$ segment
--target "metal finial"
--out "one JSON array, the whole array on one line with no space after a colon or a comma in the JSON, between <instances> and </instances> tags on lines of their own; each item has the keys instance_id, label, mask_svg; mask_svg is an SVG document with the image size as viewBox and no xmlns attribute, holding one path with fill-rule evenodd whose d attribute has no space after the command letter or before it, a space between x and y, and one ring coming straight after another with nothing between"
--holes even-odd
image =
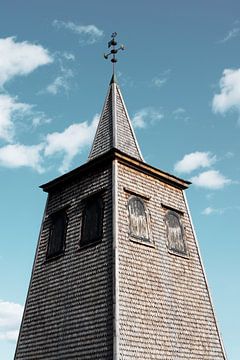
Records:
<instances>
[{"instance_id":1,"label":"metal finial","mask_svg":"<svg viewBox=\"0 0 240 360\"><path fill-rule=\"evenodd\" d=\"M108 54L104 54L104 58L107 59L108 59L108 57L112 55L111 61L113 64L113 74L114 72L114 65L117 61L116 54L117 54L119 50L125 50L124 45L120 45L120 47L116 49L117 43L115 39L117 35L116 31L115 33L114 31L111 36L112 38L108 43L108 48L111 48L111 50Z\"/></svg>"}]
</instances>

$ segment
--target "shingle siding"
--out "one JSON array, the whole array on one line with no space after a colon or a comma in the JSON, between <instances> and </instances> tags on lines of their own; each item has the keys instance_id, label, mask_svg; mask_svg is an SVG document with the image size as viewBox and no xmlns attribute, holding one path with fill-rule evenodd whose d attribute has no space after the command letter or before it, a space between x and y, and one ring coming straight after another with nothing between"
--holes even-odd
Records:
<instances>
[{"instance_id":1,"label":"shingle siding","mask_svg":"<svg viewBox=\"0 0 240 360\"><path fill-rule=\"evenodd\" d=\"M121 97L119 88L117 86L116 89L116 113L117 111L116 118L117 128L116 132L117 140L117 148L123 152L131 156L140 160L142 160L139 151L133 131L130 125L130 119L128 119L127 113Z\"/></svg>"},{"instance_id":2,"label":"shingle siding","mask_svg":"<svg viewBox=\"0 0 240 360\"><path fill-rule=\"evenodd\" d=\"M116 253L113 253L113 198L112 164L111 160L101 168L100 164L93 170L89 163L89 170L64 183L57 183L51 190L42 229L38 251L15 359L20 360L98 359L105 360L161 360L225 360L194 235L182 190L164 182L154 175L133 167L131 162L117 160L117 203L118 235ZM84 249L79 249L82 211L86 197L102 189L104 203L103 239L100 244ZM142 195L149 215L151 246L129 239L129 221L127 203L132 193ZM53 212L67 205L68 223L65 254L57 259L45 262L51 217ZM167 234L164 219L167 206L182 212L181 219L184 227L188 256L182 257L169 253L167 246ZM116 334L114 329L119 330L118 344L113 344L113 339ZM119 350L114 358L113 347ZM112 304L116 295L117 305ZM119 312L113 314L113 308ZM118 272L113 274L114 267Z\"/></svg>"},{"instance_id":3,"label":"shingle siding","mask_svg":"<svg viewBox=\"0 0 240 360\"><path fill-rule=\"evenodd\" d=\"M223 353L207 288L193 232L182 191L120 163L118 169L119 240L119 303L120 359L128 360L141 359L164 359L221 360L225 359ZM136 193L144 194L150 198L144 201L150 213L152 239L154 247L130 241L129 237L127 203L129 195L123 188L128 187ZM168 253L166 231L164 220L165 210L161 203L185 212L182 219L185 230L189 259Z\"/></svg>"},{"instance_id":4,"label":"shingle siding","mask_svg":"<svg viewBox=\"0 0 240 360\"><path fill-rule=\"evenodd\" d=\"M171 360L221 360L225 359L199 254L183 192L190 183L149 166L143 162L118 85L112 80L90 154L88 163L42 186L49 194L45 215L43 221L38 248L16 352L15 360ZM81 235L82 215L86 197L101 191L104 202L103 237L101 242L87 248L79 247ZM67 229L65 253L58 258L45 261L51 221L51 214L65 206L69 221ZM128 200L132 194L142 196L146 207L149 224L150 243L146 244L135 238L130 239L129 231ZM179 212L184 230L187 250L186 256L179 256L170 252L167 246L167 233L164 218L168 207Z\"/></svg>"},{"instance_id":5,"label":"shingle siding","mask_svg":"<svg viewBox=\"0 0 240 360\"><path fill-rule=\"evenodd\" d=\"M105 168L98 172L88 174L50 195L41 235L40 242L24 317L15 360L66 359L112 359L113 328L112 297L112 217L111 166ZM81 217L83 206L82 198L102 189L106 189L103 193L104 204L103 237L102 242L94 246L84 249L79 249ZM57 259L45 262L50 223L49 214L67 204L71 205L67 210L69 221L67 230L65 254Z\"/></svg>"},{"instance_id":6,"label":"shingle siding","mask_svg":"<svg viewBox=\"0 0 240 360\"><path fill-rule=\"evenodd\" d=\"M104 106L101 117L100 118L99 123L93 143L91 151L88 159L92 159L104 153L113 147L113 138L112 136L113 132L112 109L112 88L110 88Z\"/></svg>"},{"instance_id":7,"label":"shingle siding","mask_svg":"<svg viewBox=\"0 0 240 360\"><path fill-rule=\"evenodd\" d=\"M89 160L91 160L101 155L111 149L115 148L139 160L143 160L142 159L135 136L130 124L130 120L128 117L126 108L121 95L120 89L116 83L111 83L108 92L103 109L102 114L100 118L99 123L90 153Z\"/></svg>"}]
</instances>

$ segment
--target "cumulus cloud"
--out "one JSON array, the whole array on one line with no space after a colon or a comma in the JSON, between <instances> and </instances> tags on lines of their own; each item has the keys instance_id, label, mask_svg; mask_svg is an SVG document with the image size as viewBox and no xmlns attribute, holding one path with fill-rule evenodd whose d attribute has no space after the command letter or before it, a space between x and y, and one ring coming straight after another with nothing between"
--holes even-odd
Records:
<instances>
[{"instance_id":1,"label":"cumulus cloud","mask_svg":"<svg viewBox=\"0 0 240 360\"><path fill-rule=\"evenodd\" d=\"M223 73L219 83L220 87L220 93L214 95L212 103L212 108L215 113L219 113L223 114L230 110L236 110L240 115L240 69L224 69Z\"/></svg>"},{"instance_id":2,"label":"cumulus cloud","mask_svg":"<svg viewBox=\"0 0 240 360\"><path fill-rule=\"evenodd\" d=\"M28 115L31 119L31 121L33 128L35 128L44 124L48 124L52 122L52 119L46 116L44 112L39 111L35 111L31 110ZM34 108L34 107L35 106L31 107Z\"/></svg>"},{"instance_id":3,"label":"cumulus cloud","mask_svg":"<svg viewBox=\"0 0 240 360\"><path fill-rule=\"evenodd\" d=\"M43 158L42 160L41 152L44 146L45 145L41 144L29 146L21 144L10 144L0 148L0 165L6 167L10 168L29 167L35 170L41 174L44 170L42 166Z\"/></svg>"},{"instance_id":4,"label":"cumulus cloud","mask_svg":"<svg viewBox=\"0 0 240 360\"><path fill-rule=\"evenodd\" d=\"M31 109L32 108L30 105L23 103L17 102L16 98L13 98L8 95L4 94L0 95L0 138L5 140L6 141L10 142L13 140L15 132L14 121L16 118L24 116L24 114L28 113Z\"/></svg>"},{"instance_id":5,"label":"cumulus cloud","mask_svg":"<svg viewBox=\"0 0 240 360\"><path fill-rule=\"evenodd\" d=\"M176 171L180 173L189 173L199 168L209 167L216 162L216 156L211 154L210 152L201 152L197 151L192 153L187 154L179 161L175 164L174 169Z\"/></svg>"},{"instance_id":6,"label":"cumulus cloud","mask_svg":"<svg viewBox=\"0 0 240 360\"><path fill-rule=\"evenodd\" d=\"M55 64L56 63L57 72L55 76L51 82L42 90L37 94L45 94L47 93L52 95L56 95L63 91L67 94L71 87L71 80L74 76L74 72L69 66L70 61L71 63L75 61L75 56L73 53L67 52L62 52L58 51L54 53Z\"/></svg>"},{"instance_id":7,"label":"cumulus cloud","mask_svg":"<svg viewBox=\"0 0 240 360\"><path fill-rule=\"evenodd\" d=\"M45 171L43 164L46 159L52 157L57 154L63 155L63 160L59 170L60 172L64 172L68 170L74 157L79 153L87 146L91 145L99 119L99 115L95 115L91 123L86 122L72 124L62 132L56 132L47 134L40 144L34 145L26 145L18 143L9 144L0 148L0 166L11 168L29 167L40 173Z\"/></svg>"},{"instance_id":8,"label":"cumulus cloud","mask_svg":"<svg viewBox=\"0 0 240 360\"><path fill-rule=\"evenodd\" d=\"M68 90L69 88L67 83L64 78L65 77L59 76L55 78L55 79L52 83L47 86L46 91L51 94L55 95L59 93L61 89Z\"/></svg>"},{"instance_id":9,"label":"cumulus cloud","mask_svg":"<svg viewBox=\"0 0 240 360\"><path fill-rule=\"evenodd\" d=\"M23 306L19 304L11 302L0 300L0 340L6 340L15 341L17 340L20 324L23 312Z\"/></svg>"},{"instance_id":10,"label":"cumulus cloud","mask_svg":"<svg viewBox=\"0 0 240 360\"><path fill-rule=\"evenodd\" d=\"M80 41L88 44L92 44L99 40L103 35L103 30L101 30L94 25L79 25L74 23L70 21L69 22L65 22L60 20L54 20L52 24L52 25L58 29L63 28L71 31L76 34L81 36L81 37Z\"/></svg>"},{"instance_id":11,"label":"cumulus cloud","mask_svg":"<svg viewBox=\"0 0 240 360\"><path fill-rule=\"evenodd\" d=\"M197 176L195 176L190 179L194 185L199 187L211 189L213 190L220 189L227 185L232 183L232 181L224 176L219 171L215 170L210 170L201 173Z\"/></svg>"},{"instance_id":12,"label":"cumulus cloud","mask_svg":"<svg viewBox=\"0 0 240 360\"><path fill-rule=\"evenodd\" d=\"M208 215L217 214L222 214L224 213L224 209L219 209L210 207L206 207L202 212L203 215L207 215L208 217Z\"/></svg>"},{"instance_id":13,"label":"cumulus cloud","mask_svg":"<svg viewBox=\"0 0 240 360\"><path fill-rule=\"evenodd\" d=\"M164 116L161 112L153 108L149 107L148 108L144 108L135 113L132 119L132 123L135 128L141 128L141 129L145 128L149 125L153 125L156 122L162 119Z\"/></svg>"},{"instance_id":14,"label":"cumulus cloud","mask_svg":"<svg viewBox=\"0 0 240 360\"><path fill-rule=\"evenodd\" d=\"M66 91L65 92L69 91L70 87L70 85L69 80L73 77L73 73L71 69L62 68L61 73L61 75L57 76L52 83L51 83L47 86L46 91L47 92L53 95L59 94L58 93L62 90Z\"/></svg>"},{"instance_id":15,"label":"cumulus cloud","mask_svg":"<svg viewBox=\"0 0 240 360\"><path fill-rule=\"evenodd\" d=\"M99 119L99 115L95 115L91 123L89 124L85 122L73 124L71 125L62 132L56 132L46 135L46 144L44 152L45 156L51 156L58 153L64 154L63 161L59 169L60 172L64 172L68 170L72 160L84 147L90 145L93 139Z\"/></svg>"},{"instance_id":16,"label":"cumulus cloud","mask_svg":"<svg viewBox=\"0 0 240 360\"><path fill-rule=\"evenodd\" d=\"M29 121L34 128L45 123L51 122L51 119L46 116L44 112L39 111L35 110L35 106L29 104L18 102L17 98L12 97L6 94L0 94L0 138L8 142L13 142L15 136L16 128L16 123L21 123L21 127L26 127Z\"/></svg>"},{"instance_id":17,"label":"cumulus cloud","mask_svg":"<svg viewBox=\"0 0 240 360\"><path fill-rule=\"evenodd\" d=\"M17 42L14 37L7 37L9 38L0 39L0 86L2 87L6 82L10 80L16 76L29 74L40 66L48 64L54 61L50 55L47 49L44 48L40 45L32 44L26 41L22 42Z\"/></svg>"}]
</instances>

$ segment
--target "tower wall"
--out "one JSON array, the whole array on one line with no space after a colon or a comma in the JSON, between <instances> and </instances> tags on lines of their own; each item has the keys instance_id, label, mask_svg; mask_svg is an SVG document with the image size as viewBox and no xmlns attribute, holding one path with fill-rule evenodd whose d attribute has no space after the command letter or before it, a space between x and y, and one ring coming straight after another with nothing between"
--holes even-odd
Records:
<instances>
[{"instance_id":1,"label":"tower wall","mask_svg":"<svg viewBox=\"0 0 240 360\"><path fill-rule=\"evenodd\" d=\"M31 282L15 357L16 360L30 360L91 359L112 359L113 340L112 285L112 206L112 172L111 163L100 170L90 171L69 182L65 182L63 187L50 192L44 219ZM83 203L85 198L99 190L103 190L102 194L104 202L103 233L102 241L98 244L84 249L79 248L81 230ZM69 220L67 229L65 254L56 259L46 261L47 244L49 238L50 220L49 215L64 206L68 206L67 213Z\"/></svg>"},{"instance_id":2,"label":"tower wall","mask_svg":"<svg viewBox=\"0 0 240 360\"><path fill-rule=\"evenodd\" d=\"M15 360L161 360L224 360L225 358L196 241L183 191L190 183L144 163L118 86L113 75L90 153L88 163L42 186L49 196L43 222L16 352ZM67 217L68 219L65 252L57 258L50 257L62 251ZM101 190L101 196L90 197Z\"/></svg>"},{"instance_id":3,"label":"tower wall","mask_svg":"<svg viewBox=\"0 0 240 360\"><path fill-rule=\"evenodd\" d=\"M189 359L200 360L221 360L225 359L219 337L211 302L187 208L182 190L132 168L124 164L118 163L118 229L119 279L119 359L123 360L145 359L184 360ZM129 216L127 206L128 200L134 193L143 199L149 213L150 231L150 244L145 244L129 236ZM172 253L168 250L167 241L166 225L164 219L168 207L180 211L185 234L185 238L188 254L183 257Z\"/></svg>"}]
</instances>

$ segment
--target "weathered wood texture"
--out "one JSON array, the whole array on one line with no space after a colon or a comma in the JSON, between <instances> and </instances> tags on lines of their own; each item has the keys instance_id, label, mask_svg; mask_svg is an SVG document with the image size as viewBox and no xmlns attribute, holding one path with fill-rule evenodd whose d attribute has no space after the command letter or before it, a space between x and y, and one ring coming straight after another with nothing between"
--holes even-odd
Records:
<instances>
[{"instance_id":1,"label":"weathered wood texture","mask_svg":"<svg viewBox=\"0 0 240 360\"><path fill-rule=\"evenodd\" d=\"M116 83L112 83L109 88L96 133L93 143L92 148L90 152L89 159L90 160L99 156L113 148L115 148L139 160L143 160L141 156L134 133L131 127L130 122L125 105L123 101L119 87Z\"/></svg>"},{"instance_id":2,"label":"weathered wood texture","mask_svg":"<svg viewBox=\"0 0 240 360\"><path fill-rule=\"evenodd\" d=\"M119 88L116 84L115 95L116 100L116 130L115 128L116 136L115 134L116 140L116 148L125 153L128 154L137 159L142 160L141 154L140 154L136 138L130 124L130 119L128 118L127 111Z\"/></svg>"},{"instance_id":3,"label":"weathered wood texture","mask_svg":"<svg viewBox=\"0 0 240 360\"><path fill-rule=\"evenodd\" d=\"M110 88L106 98L103 110L100 118L98 127L95 136L92 146L91 153L90 151L89 159L92 159L104 153L110 149L113 145L113 135L112 106L112 88Z\"/></svg>"},{"instance_id":4,"label":"weathered wood texture","mask_svg":"<svg viewBox=\"0 0 240 360\"><path fill-rule=\"evenodd\" d=\"M120 163L118 169L119 240L119 329L120 333L119 360L149 359L180 360L223 360L224 357L206 284L194 236L182 191ZM129 237L128 211L127 205L130 194L124 190L124 186L136 193L144 194L150 200L144 200L147 208L150 212L152 241L156 247L150 247L145 244L133 242ZM183 212L182 220L185 231L187 250L190 257L183 257L172 254L168 251L166 226L164 220L166 210L160 203L166 204Z\"/></svg>"},{"instance_id":5,"label":"weathered wood texture","mask_svg":"<svg viewBox=\"0 0 240 360\"><path fill-rule=\"evenodd\" d=\"M95 173L91 172L49 195L49 201L41 235L40 242L21 332L15 359L20 360L36 360L100 359L112 359L113 338L112 287L112 218L111 163L109 166ZM103 188L107 190L102 194L104 202L103 237L102 242L89 248L79 250L79 244L81 229L81 216L84 203L83 198ZM46 262L47 241L49 237L50 219L48 215L67 204L71 205L67 210L69 220L67 229L65 254L57 259Z\"/></svg>"},{"instance_id":6,"label":"weathered wood texture","mask_svg":"<svg viewBox=\"0 0 240 360\"><path fill-rule=\"evenodd\" d=\"M188 187L189 183L152 167L144 163L133 132L119 88L115 82L111 82L99 124L87 164L43 186L44 191L49 192L49 200L42 230L23 322L20 333L15 360L159 360L225 360L224 355L191 223L182 190ZM104 200L103 237L101 242L90 247L79 249L83 209L87 197L104 188L102 195ZM67 210L68 223L64 256L46 261L46 255L51 219L50 214L66 205L70 205ZM179 245L172 244L173 252L169 251L165 215L169 209L180 213L184 234L173 226L171 240ZM129 206L129 197L144 194L142 203ZM114 160L117 164L114 168L114 182L112 172L112 164ZM186 247L180 242L184 238ZM117 179L117 189L115 194L115 183ZM132 224L129 229L129 218Z\"/></svg>"}]
</instances>

